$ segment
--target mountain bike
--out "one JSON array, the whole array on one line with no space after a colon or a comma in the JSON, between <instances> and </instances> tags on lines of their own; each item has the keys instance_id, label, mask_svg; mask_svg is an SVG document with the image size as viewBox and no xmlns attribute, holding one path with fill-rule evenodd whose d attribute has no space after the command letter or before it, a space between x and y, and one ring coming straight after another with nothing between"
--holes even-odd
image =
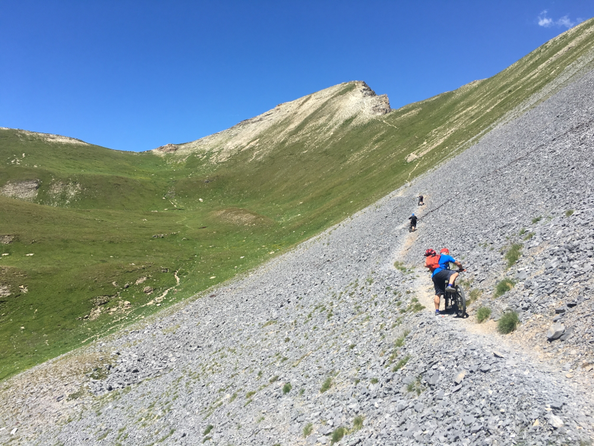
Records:
<instances>
[{"instance_id":1,"label":"mountain bike","mask_svg":"<svg viewBox=\"0 0 594 446\"><path fill-rule=\"evenodd\" d=\"M457 284L454 286L455 290L454 292L449 292L446 290L444 295L446 310L450 308L454 309L457 317L461 317L462 318L467 316L466 309L466 298L464 290ZM448 282L446 280L445 285L447 289ZM459 269L457 272L460 273L464 271Z\"/></svg>"}]
</instances>

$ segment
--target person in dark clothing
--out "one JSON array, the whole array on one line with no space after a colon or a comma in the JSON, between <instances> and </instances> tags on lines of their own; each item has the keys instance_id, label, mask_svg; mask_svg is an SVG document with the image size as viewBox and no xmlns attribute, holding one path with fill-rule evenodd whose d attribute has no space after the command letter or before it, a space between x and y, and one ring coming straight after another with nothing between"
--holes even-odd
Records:
<instances>
[{"instance_id":1,"label":"person in dark clothing","mask_svg":"<svg viewBox=\"0 0 594 446\"><path fill-rule=\"evenodd\" d=\"M423 198L424 199L423 195L420 195L418 198L418 204L419 206L423 206L424 204Z\"/></svg>"},{"instance_id":2,"label":"person in dark clothing","mask_svg":"<svg viewBox=\"0 0 594 446\"><path fill-rule=\"evenodd\" d=\"M417 218L414 213L413 213L411 217L409 217L410 223L410 231L413 232L416 230L417 222Z\"/></svg>"}]
</instances>

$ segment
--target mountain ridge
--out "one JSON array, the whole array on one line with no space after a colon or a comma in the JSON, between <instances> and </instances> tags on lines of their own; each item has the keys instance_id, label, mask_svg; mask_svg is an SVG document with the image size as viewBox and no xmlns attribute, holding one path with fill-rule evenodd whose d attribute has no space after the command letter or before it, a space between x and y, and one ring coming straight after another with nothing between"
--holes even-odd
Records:
<instances>
[{"instance_id":1,"label":"mountain ridge","mask_svg":"<svg viewBox=\"0 0 594 446\"><path fill-rule=\"evenodd\" d=\"M279 104L274 108L255 117L242 121L228 129L191 142L180 144L168 144L155 149L151 152L160 155L174 153L178 156L186 156L194 152L217 150L211 162L221 162L226 160L234 154L253 146L259 147L259 139L270 127L282 125L286 119L290 117L290 123L284 127L280 134L271 140L265 142L272 148L291 135L296 128L301 126L307 118L315 114L330 100L343 96L342 100L335 101L329 110L324 110L323 119L326 121L310 123L309 126L316 127L323 126L328 138L333 134L332 130L346 121L352 120L354 125L367 121L372 117L386 114L391 111L387 95L377 95L364 81L352 81L333 86L286 103ZM309 131L306 127L301 130L306 136ZM262 157L267 153L264 149L260 149Z\"/></svg>"}]
</instances>

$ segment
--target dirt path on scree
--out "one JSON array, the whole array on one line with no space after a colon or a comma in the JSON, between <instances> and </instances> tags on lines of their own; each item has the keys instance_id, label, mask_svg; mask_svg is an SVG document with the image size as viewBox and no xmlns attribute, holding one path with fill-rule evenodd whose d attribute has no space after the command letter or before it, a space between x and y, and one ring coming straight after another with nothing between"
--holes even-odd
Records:
<instances>
[{"instance_id":1,"label":"dirt path on scree","mask_svg":"<svg viewBox=\"0 0 594 446\"><path fill-rule=\"evenodd\" d=\"M470 333L487 336L492 340L496 342L505 344L510 348L526 350L526 346L521 346L511 340L509 336L501 335L497 330L497 323L493 320L489 320L479 324L476 320L475 312L467 310L470 316L463 318L458 318L454 313L450 314L442 314L436 317L446 320L457 325L462 329ZM435 308L433 301L435 293L429 271L421 264L417 265L405 265L411 269L415 277L412 290L421 304L430 312L434 314ZM425 206L419 206L415 213L421 223L421 228L417 227L416 232L407 232L403 242L399 249L394 256L395 261L402 258L406 252L414 246L417 241L419 231L422 231L422 219L426 209L429 196L424 196ZM403 230L408 231L409 222L407 221L402 227ZM440 303L440 309L444 309L443 297ZM467 297L470 290L465 290Z\"/></svg>"},{"instance_id":2,"label":"dirt path on scree","mask_svg":"<svg viewBox=\"0 0 594 446\"><path fill-rule=\"evenodd\" d=\"M457 318L455 313L447 314L442 314L435 316L441 323L452 324L473 337L480 339L482 344L494 350L503 349L517 353L534 364L538 364L540 368L549 372L562 374L574 384L578 384L584 392L594 395L594 390L588 376L573 371L569 373L563 372L559 364L552 358L548 358L544 356L541 349L530 343L516 332L508 335L502 335L497 330L497 322L491 319L482 323L477 322L474 309L466 309L470 316L463 318ZM406 265L412 272L414 279L412 286L412 290L415 296L428 312L434 315L434 288L429 271L425 268L422 259L418 265ZM414 246L417 240L419 228L416 232L407 234L400 248L394 255L394 261L402 258L405 253ZM440 310L444 309L443 297L440 303ZM408 231L408 223L402 228ZM469 291L465 289L467 296Z\"/></svg>"},{"instance_id":3,"label":"dirt path on scree","mask_svg":"<svg viewBox=\"0 0 594 446\"><path fill-rule=\"evenodd\" d=\"M418 300L427 310L433 313L435 309L434 304L434 297L435 295L433 283L430 274L425 268L416 266L413 269L415 276L413 290ZM490 320L478 324L474 314L464 318L459 318L453 313L451 314L442 314L435 317L451 319L453 323L459 325L464 328L467 332L498 337L503 337L496 331L496 321ZM444 299L442 298L440 304L440 309L444 311Z\"/></svg>"},{"instance_id":4,"label":"dirt path on scree","mask_svg":"<svg viewBox=\"0 0 594 446\"><path fill-rule=\"evenodd\" d=\"M413 285L413 291L419 301L427 310L433 313L435 309L434 304L434 289L430 274L426 268L421 264L417 265L406 265L411 268L415 277ZM478 324L473 313L467 318L458 318L453 314L443 314L435 317L452 319L454 321L470 333L486 335L503 338L496 330L496 321L490 320ZM395 255L395 260L402 258L405 253L414 246L417 240L419 231L419 226L415 232L408 232L402 245L399 250ZM429 196L424 196L425 206L420 207L415 212L421 222ZM440 303L440 309L444 309L443 297ZM408 222L404 225L404 229L408 231ZM469 290L465 290L467 294L468 297Z\"/></svg>"}]
</instances>

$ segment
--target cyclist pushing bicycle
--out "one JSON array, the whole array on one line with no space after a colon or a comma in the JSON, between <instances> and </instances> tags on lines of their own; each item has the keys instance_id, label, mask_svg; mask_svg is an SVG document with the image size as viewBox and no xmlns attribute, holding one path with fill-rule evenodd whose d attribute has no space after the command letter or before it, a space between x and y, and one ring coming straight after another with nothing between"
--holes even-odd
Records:
<instances>
[{"instance_id":1,"label":"cyclist pushing bicycle","mask_svg":"<svg viewBox=\"0 0 594 446\"><path fill-rule=\"evenodd\" d=\"M447 293L457 293L458 291L455 285L455 281L459 274L459 272L464 270L461 263L450 256L448 248L443 248L439 255L432 249L427 249L425 253L426 260L425 265L432 273L432 278L436 294L434 298L435 310L436 315L440 314L440 297ZM450 270L449 266L452 263L459 267L459 271Z\"/></svg>"}]
</instances>

